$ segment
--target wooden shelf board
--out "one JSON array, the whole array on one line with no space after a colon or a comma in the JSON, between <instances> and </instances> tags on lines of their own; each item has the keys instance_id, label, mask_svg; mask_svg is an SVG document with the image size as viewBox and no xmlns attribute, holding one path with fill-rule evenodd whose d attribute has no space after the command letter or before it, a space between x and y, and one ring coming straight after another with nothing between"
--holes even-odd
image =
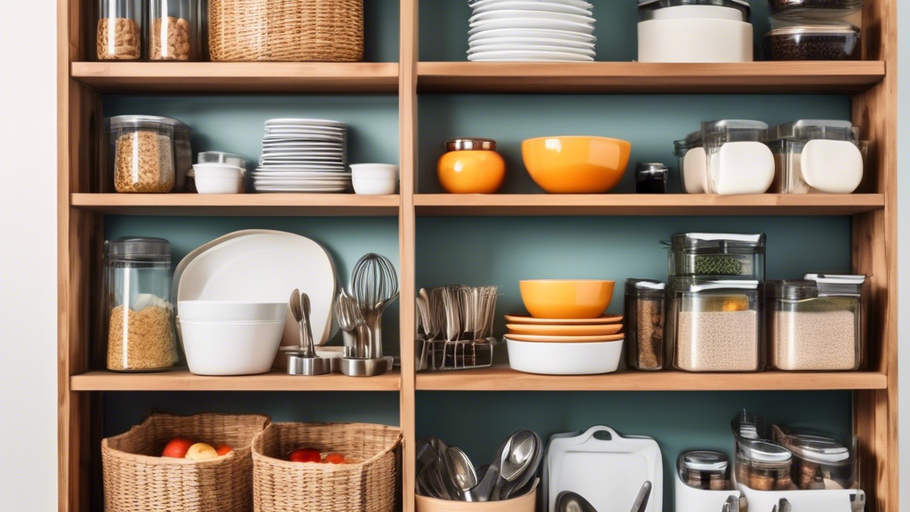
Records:
<instances>
[{"instance_id":1,"label":"wooden shelf board","mask_svg":"<svg viewBox=\"0 0 910 512\"><path fill-rule=\"evenodd\" d=\"M398 63L302 63L256 62L227 63L215 62L177 63L132 62L73 62L71 68L71 77L97 91L105 93L173 93L177 92L196 93L396 93L398 88Z\"/></svg>"},{"instance_id":2,"label":"wooden shelf board","mask_svg":"<svg viewBox=\"0 0 910 512\"><path fill-rule=\"evenodd\" d=\"M822 62L687 63L594 62L590 63L522 63L418 62L418 91L426 92L606 93L811 93L829 92L846 93L863 91L882 81L885 75L885 61Z\"/></svg>"},{"instance_id":3,"label":"wooden shelf board","mask_svg":"<svg viewBox=\"0 0 910 512\"><path fill-rule=\"evenodd\" d=\"M400 202L399 195L377 196L365 196L353 194L306 194L302 193L205 195L195 194L90 194L78 193L71 196L71 204L74 208L105 214L169 216L397 216Z\"/></svg>"},{"instance_id":4,"label":"wooden shelf board","mask_svg":"<svg viewBox=\"0 0 910 512\"><path fill-rule=\"evenodd\" d=\"M155 373L120 373L105 371L93 371L71 377L71 389L75 391L397 391L400 387L400 374L397 369L378 377L364 378L349 377L338 374L314 377L289 376L283 371L274 371L268 374L245 376L215 377L195 375L186 370Z\"/></svg>"},{"instance_id":5,"label":"wooden shelf board","mask_svg":"<svg viewBox=\"0 0 910 512\"><path fill-rule=\"evenodd\" d=\"M465 216L595 215L848 215L884 209L884 194L849 194L845 195L823 194L801 195L771 194L732 196L676 194L655 195L617 194L582 195L524 194L460 195L452 194L419 194L414 197L418 215L427 216L461 215Z\"/></svg>"},{"instance_id":6,"label":"wooden shelf board","mask_svg":"<svg viewBox=\"0 0 910 512\"><path fill-rule=\"evenodd\" d=\"M867 372L786 372L772 371L756 373L723 373L713 374L680 372L676 371L654 372L625 371L611 374L588 376L550 376L521 373L506 367L495 366L485 369L451 372L421 373L417 375L417 390L477 391L733 391L796 390L838 390L885 389L887 385L887 375L881 373Z\"/></svg>"}]
</instances>

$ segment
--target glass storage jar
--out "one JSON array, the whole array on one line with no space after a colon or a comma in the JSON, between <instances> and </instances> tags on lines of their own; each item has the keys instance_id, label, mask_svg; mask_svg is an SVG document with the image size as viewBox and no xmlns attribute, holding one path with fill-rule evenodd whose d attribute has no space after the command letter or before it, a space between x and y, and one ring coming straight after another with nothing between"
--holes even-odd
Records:
<instances>
[{"instance_id":1,"label":"glass storage jar","mask_svg":"<svg viewBox=\"0 0 910 512\"><path fill-rule=\"evenodd\" d=\"M506 172L505 161L496 151L496 142L490 139L474 138L460 138L446 141L444 145L446 153L441 156L437 163L438 179L443 189L450 193L473 194L488 194L498 192L504 180Z\"/></svg>"},{"instance_id":2,"label":"glass storage jar","mask_svg":"<svg viewBox=\"0 0 910 512\"><path fill-rule=\"evenodd\" d=\"M666 286L664 282L644 279L627 279L625 285L625 297L626 345L627 363L629 367L640 370L659 370L663 368L665 312L666 302Z\"/></svg>"},{"instance_id":3,"label":"glass storage jar","mask_svg":"<svg viewBox=\"0 0 910 512\"><path fill-rule=\"evenodd\" d=\"M753 60L753 28L749 21L750 9L748 0L638 0L639 19L638 28L638 62L748 62ZM711 37L704 36L711 33Z\"/></svg>"},{"instance_id":4,"label":"glass storage jar","mask_svg":"<svg viewBox=\"0 0 910 512\"><path fill-rule=\"evenodd\" d=\"M800 120L781 124L770 130L769 145L774 155L776 166L775 180L771 188L771 192L796 194L815 193L852 193L861 183L864 170L864 144L857 140L858 129L849 121L827 120Z\"/></svg>"},{"instance_id":5,"label":"glass storage jar","mask_svg":"<svg viewBox=\"0 0 910 512\"><path fill-rule=\"evenodd\" d=\"M200 61L201 47L200 21L201 23L200 0L149 0L149 10L148 59L155 61Z\"/></svg>"},{"instance_id":6,"label":"glass storage jar","mask_svg":"<svg viewBox=\"0 0 910 512\"><path fill-rule=\"evenodd\" d=\"M668 308L667 335L668 359L676 369L697 372L750 372L762 370L762 333L760 289L761 283L755 280L721 280L706 278L671 278Z\"/></svg>"},{"instance_id":7,"label":"glass storage jar","mask_svg":"<svg viewBox=\"0 0 910 512\"><path fill-rule=\"evenodd\" d=\"M819 60L858 60L860 56L860 29L850 24L803 24L799 25L788 25L772 29L763 37L764 55L767 60L778 61Z\"/></svg>"},{"instance_id":8,"label":"glass storage jar","mask_svg":"<svg viewBox=\"0 0 910 512\"><path fill-rule=\"evenodd\" d=\"M768 125L762 121L744 120L719 120L702 123L702 139L706 154L707 182L708 193L726 195L749 194L758 194L766 192L773 182L775 168L773 155L766 144L768 133Z\"/></svg>"},{"instance_id":9,"label":"glass storage jar","mask_svg":"<svg viewBox=\"0 0 910 512\"><path fill-rule=\"evenodd\" d=\"M645 194L661 194L666 193L666 186L669 175L669 169L662 163L641 163L637 165L636 176L636 193Z\"/></svg>"},{"instance_id":10,"label":"glass storage jar","mask_svg":"<svg viewBox=\"0 0 910 512\"><path fill-rule=\"evenodd\" d=\"M117 192L162 193L170 192L176 181L175 164L175 142L176 120L167 117L129 115L114 117L106 123L111 150L114 185Z\"/></svg>"},{"instance_id":11,"label":"glass storage jar","mask_svg":"<svg viewBox=\"0 0 910 512\"><path fill-rule=\"evenodd\" d=\"M765 252L766 238L764 234L701 233L682 233L673 235L668 246L669 275L673 277L694 276L703 276L722 277L730 279L741 278L762 281L765 274Z\"/></svg>"},{"instance_id":12,"label":"glass storage jar","mask_svg":"<svg viewBox=\"0 0 910 512\"><path fill-rule=\"evenodd\" d=\"M791 471L793 457L790 451L780 445L766 441L758 440L738 440L736 444L735 473L737 482L755 490L769 491L776 490L796 490Z\"/></svg>"},{"instance_id":13,"label":"glass storage jar","mask_svg":"<svg viewBox=\"0 0 910 512\"><path fill-rule=\"evenodd\" d=\"M821 22L825 23L840 22L846 22L858 27L862 26L862 20L863 0L768 0L770 14L773 22Z\"/></svg>"},{"instance_id":14,"label":"glass storage jar","mask_svg":"<svg viewBox=\"0 0 910 512\"><path fill-rule=\"evenodd\" d=\"M166 239L125 237L105 242L104 263L105 294L102 309L107 329L107 369L118 371L151 371L162 370L172 367L177 361L176 341L174 331L174 309L171 297L171 260L170 245Z\"/></svg>"},{"instance_id":15,"label":"glass storage jar","mask_svg":"<svg viewBox=\"0 0 910 512\"><path fill-rule=\"evenodd\" d=\"M725 490L729 488L728 468L729 464L727 456L719 452L701 450L681 453L678 460L678 470L682 481L690 487L703 490Z\"/></svg>"},{"instance_id":16,"label":"glass storage jar","mask_svg":"<svg viewBox=\"0 0 910 512\"><path fill-rule=\"evenodd\" d=\"M700 130L689 134L685 139L674 141L674 153L679 159L679 167L681 183L684 191L690 194L702 194L707 192L707 159L702 140L702 133Z\"/></svg>"},{"instance_id":17,"label":"glass storage jar","mask_svg":"<svg viewBox=\"0 0 910 512\"><path fill-rule=\"evenodd\" d=\"M800 489L808 490L837 489L851 489L856 482L856 460L854 456L856 444L854 439L851 448L834 438L824 434L807 432L790 432L774 424L772 428L773 440L791 452L793 456L793 471L795 483Z\"/></svg>"},{"instance_id":18,"label":"glass storage jar","mask_svg":"<svg viewBox=\"0 0 910 512\"><path fill-rule=\"evenodd\" d=\"M802 371L813 370L836 371L848 371L860 369L862 361L863 333L862 310L862 289L865 276L821 276L815 280L771 281L766 283L766 311L770 366L782 370Z\"/></svg>"},{"instance_id":19,"label":"glass storage jar","mask_svg":"<svg viewBox=\"0 0 910 512\"><path fill-rule=\"evenodd\" d=\"M96 52L98 60L138 60L142 57L143 4L142 0L99 0L98 10L99 14L96 33Z\"/></svg>"}]
</instances>

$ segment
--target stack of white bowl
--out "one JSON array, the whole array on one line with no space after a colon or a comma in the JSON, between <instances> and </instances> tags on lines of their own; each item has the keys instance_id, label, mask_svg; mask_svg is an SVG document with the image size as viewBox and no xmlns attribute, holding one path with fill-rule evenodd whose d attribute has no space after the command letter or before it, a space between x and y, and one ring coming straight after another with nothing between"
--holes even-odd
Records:
<instances>
[{"instance_id":1,"label":"stack of white bowl","mask_svg":"<svg viewBox=\"0 0 910 512\"><path fill-rule=\"evenodd\" d=\"M257 303L222 301L195 300L178 302L178 325L189 368L192 373L202 375L243 375L265 373L269 371L278 352L285 326L287 303Z\"/></svg>"},{"instance_id":2,"label":"stack of white bowl","mask_svg":"<svg viewBox=\"0 0 910 512\"><path fill-rule=\"evenodd\" d=\"M595 56L594 18L592 14L593 4L583 0L468 0L474 12L470 20L468 61L528 61L583 62L593 61Z\"/></svg>"}]
</instances>

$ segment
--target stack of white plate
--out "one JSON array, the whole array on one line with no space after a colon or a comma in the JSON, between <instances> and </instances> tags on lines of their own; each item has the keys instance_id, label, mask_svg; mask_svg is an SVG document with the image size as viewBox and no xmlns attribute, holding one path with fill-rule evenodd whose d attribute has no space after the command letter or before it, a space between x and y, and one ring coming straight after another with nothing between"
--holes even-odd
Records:
<instances>
[{"instance_id":1,"label":"stack of white plate","mask_svg":"<svg viewBox=\"0 0 910 512\"><path fill-rule=\"evenodd\" d=\"M468 0L474 12L470 20L468 61L527 61L588 62L594 60L596 39L593 35L595 20L592 15L593 4L583 0Z\"/></svg>"},{"instance_id":2,"label":"stack of white plate","mask_svg":"<svg viewBox=\"0 0 910 512\"><path fill-rule=\"evenodd\" d=\"M347 124L337 121L313 119L274 119L266 121L259 167L253 173L253 187L258 192L303 192L320 193L345 192L351 190L351 173L347 166Z\"/></svg>"}]
</instances>

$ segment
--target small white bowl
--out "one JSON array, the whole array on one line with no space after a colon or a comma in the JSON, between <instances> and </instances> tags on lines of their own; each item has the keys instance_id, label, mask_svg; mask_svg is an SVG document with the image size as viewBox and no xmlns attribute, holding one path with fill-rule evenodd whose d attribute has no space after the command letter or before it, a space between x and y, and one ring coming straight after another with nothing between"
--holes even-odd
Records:
<instances>
[{"instance_id":1,"label":"small white bowl","mask_svg":"<svg viewBox=\"0 0 910 512\"><path fill-rule=\"evenodd\" d=\"M236 194L243 193L244 189L244 182L242 177L238 178L230 177L206 177L197 175L195 178L196 189L199 194Z\"/></svg>"},{"instance_id":2,"label":"small white bowl","mask_svg":"<svg viewBox=\"0 0 910 512\"><path fill-rule=\"evenodd\" d=\"M399 175L399 166L392 164L370 163L363 164L354 164L350 165L351 171L353 176L358 176L366 178L378 178L393 179L397 180Z\"/></svg>"},{"instance_id":3,"label":"small white bowl","mask_svg":"<svg viewBox=\"0 0 910 512\"><path fill-rule=\"evenodd\" d=\"M202 177L225 178L242 178L244 174L244 169L238 166L231 164L215 162L209 162L207 163L198 163L193 166L194 174L196 178Z\"/></svg>"},{"instance_id":4,"label":"small white bowl","mask_svg":"<svg viewBox=\"0 0 910 512\"><path fill-rule=\"evenodd\" d=\"M225 301L194 300L178 302L178 315L184 320L190 322L277 322L282 321L286 318L287 303L262 303Z\"/></svg>"},{"instance_id":5,"label":"small white bowl","mask_svg":"<svg viewBox=\"0 0 910 512\"><path fill-rule=\"evenodd\" d=\"M589 375L615 372L619 366L624 340L611 342L577 343L521 342L506 338L510 365L513 370L529 373L552 375Z\"/></svg>"},{"instance_id":6,"label":"small white bowl","mask_svg":"<svg viewBox=\"0 0 910 512\"><path fill-rule=\"evenodd\" d=\"M269 372L279 349L285 325L283 318L281 322L188 322L181 319L180 326L184 348L189 369L192 373L200 375L249 375Z\"/></svg>"},{"instance_id":7,"label":"small white bowl","mask_svg":"<svg viewBox=\"0 0 910 512\"><path fill-rule=\"evenodd\" d=\"M399 166L391 164L355 164L351 165L352 179L353 186L356 193L362 195L385 195L394 194L397 190L399 178Z\"/></svg>"}]
</instances>

